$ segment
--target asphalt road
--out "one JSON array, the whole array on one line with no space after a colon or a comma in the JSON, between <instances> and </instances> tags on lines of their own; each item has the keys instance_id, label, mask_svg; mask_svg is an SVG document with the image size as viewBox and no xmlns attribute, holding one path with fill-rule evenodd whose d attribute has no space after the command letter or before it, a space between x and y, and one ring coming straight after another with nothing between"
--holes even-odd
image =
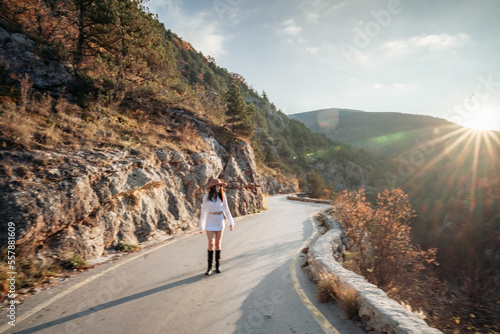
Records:
<instances>
[{"instance_id":1,"label":"asphalt road","mask_svg":"<svg viewBox=\"0 0 500 334\"><path fill-rule=\"evenodd\" d=\"M5 311L1 311L0 331L8 327L6 333L176 333L298 333L302 334L331 333L364 333L347 319L335 304L317 304L315 286L306 276L305 270L300 268L305 256L298 252L313 233L313 216L327 206L286 200L286 196L276 196L268 199L269 210L263 213L237 219L234 231L224 230L222 250L222 273L205 276L207 239L205 235L195 234L185 235L167 243L125 256L118 260L101 265L29 298L16 309L17 322L15 327L5 326L8 320ZM297 286L304 291L314 305L334 327L320 325L297 292Z\"/></svg>"}]
</instances>

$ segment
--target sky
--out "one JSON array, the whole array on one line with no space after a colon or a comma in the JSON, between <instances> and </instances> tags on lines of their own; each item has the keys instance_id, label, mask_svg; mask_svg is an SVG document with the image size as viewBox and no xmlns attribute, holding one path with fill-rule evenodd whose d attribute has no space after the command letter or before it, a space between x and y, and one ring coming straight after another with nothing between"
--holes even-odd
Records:
<instances>
[{"instance_id":1,"label":"sky","mask_svg":"<svg viewBox=\"0 0 500 334\"><path fill-rule=\"evenodd\" d=\"M291 114L326 108L342 108L375 112L386 111L428 115L446 119L462 125L473 125L500 130L500 0L347 0L158 0L150 0L146 5L164 25L205 55L214 57L217 65L243 76L249 85L260 93L264 91L277 108L286 114Z\"/></svg>"}]
</instances>

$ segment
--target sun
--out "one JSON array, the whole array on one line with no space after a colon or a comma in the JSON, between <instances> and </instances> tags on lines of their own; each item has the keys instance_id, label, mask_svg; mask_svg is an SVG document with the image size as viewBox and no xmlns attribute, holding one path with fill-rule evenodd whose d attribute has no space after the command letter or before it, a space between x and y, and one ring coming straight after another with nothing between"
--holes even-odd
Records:
<instances>
[{"instance_id":1,"label":"sun","mask_svg":"<svg viewBox=\"0 0 500 334\"><path fill-rule=\"evenodd\" d=\"M494 112L489 110L482 110L484 111L479 111L470 115L470 117L464 121L462 125L469 128L476 130L500 130L500 118L499 111Z\"/></svg>"}]
</instances>

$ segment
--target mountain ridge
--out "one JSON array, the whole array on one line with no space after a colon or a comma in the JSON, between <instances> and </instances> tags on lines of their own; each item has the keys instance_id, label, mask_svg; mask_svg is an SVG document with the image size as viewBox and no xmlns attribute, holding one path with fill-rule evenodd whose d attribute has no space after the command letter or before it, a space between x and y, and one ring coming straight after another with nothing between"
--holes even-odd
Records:
<instances>
[{"instance_id":1,"label":"mountain ridge","mask_svg":"<svg viewBox=\"0 0 500 334\"><path fill-rule=\"evenodd\" d=\"M359 110L338 108L327 108L288 115L294 119L300 121L312 131L322 133L333 140L345 143L386 156L393 157L405 152L417 142L420 142L432 137L436 129L447 132L460 128L460 126L434 116L400 113L402 112L368 112Z\"/></svg>"}]
</instances>

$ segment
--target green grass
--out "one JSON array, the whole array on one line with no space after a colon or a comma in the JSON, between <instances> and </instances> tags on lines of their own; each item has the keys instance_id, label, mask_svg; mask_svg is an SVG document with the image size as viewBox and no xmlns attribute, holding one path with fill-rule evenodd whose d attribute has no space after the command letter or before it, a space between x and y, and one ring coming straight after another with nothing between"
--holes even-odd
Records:
<instances>
[{"instance_id":1,"label":"green grass","mask_svg":"<svg viewBox=\"0 0 500 334\"><path fill-rule=\"evenodd\" d=\"M134 252L138 250L139 250L139 246L135 244L125 243L127 242L120 242L116 247L117 250L123 252Z\"/></svg>"}]
</instances>

